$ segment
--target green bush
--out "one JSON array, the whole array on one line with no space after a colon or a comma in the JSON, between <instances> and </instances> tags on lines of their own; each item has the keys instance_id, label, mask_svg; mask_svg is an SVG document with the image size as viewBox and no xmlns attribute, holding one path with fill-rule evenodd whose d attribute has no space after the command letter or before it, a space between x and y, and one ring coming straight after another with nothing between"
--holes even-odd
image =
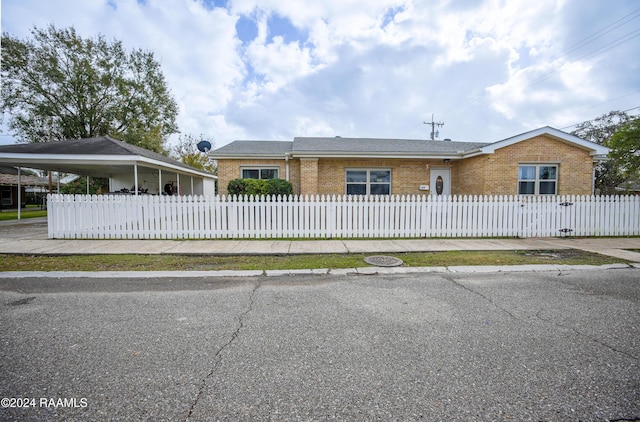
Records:
<instances>
[{"instance_id":1,"label":"green bush","mask_svg":"<svg viewBox=\"0 0 640 422\"><path fill-rule=\"evenodd\" d=\"M256 196L267 195L278 195L287 196L293 194L293 187L291 183L282 179L234 179L229 182L227 189L229 195L252 195Z\"/></svg>"},{"instance_id":2,"label":"green bush","mask_svg":"<svg viewBox=\"0 0 640 422\"><path fill-rule=\"evenodd\" d=\"M277 195L288 196L293 194L293 187L291 183L285 180L281 179L269 179L267 180L269 191L268 189L268 194L273 195Z\"/></svg>"},{"instance_id":3,"label":"green bush","mask_svg":"<svg viewBox=\"0 0 640 422\"><path fill-rule=\"evenodd\" d=\"M227 190L229 195L245 195L246 193L246 186L245 179L233 179L235 180L231 180L228 184Z\"/></svg>"},{"instance_id":4,"label":"green bush","mask_svg":"<svg viewBox=\"0 0 640 422\"><path fill-rule=\"evenodd\" d=\"M258 179L245 179L246 187L246 194L255 196L268 195L269 186L266 180Z\"/></svg>"}]
</instances>

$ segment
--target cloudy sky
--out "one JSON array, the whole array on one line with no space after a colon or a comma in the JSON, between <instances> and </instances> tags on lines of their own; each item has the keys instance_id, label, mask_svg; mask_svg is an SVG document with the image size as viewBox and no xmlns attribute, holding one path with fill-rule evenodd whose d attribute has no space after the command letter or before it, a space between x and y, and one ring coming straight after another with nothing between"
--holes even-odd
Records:
<instances>
[{"instance_id":1,"label":"cloudy sky","mask_svg":"<svg viewBox=\"0 0 640 422\"><path fill-rule=\"evenodd\" d=\"M573 125L612 110L628 110L637 115L640 104L640 3L636 0L547 0L525 1L495 0L269 0L1 0L1 30L25 39L34 26L74 27L83 38L101 35L122 41L128 49L141 48L154 52L180 108L178 123L182 133L209 137L219 147L237 139L291 140L295 136L337 136L429 139L431 128L425 121L444 122L438 137L464 141L495 141L546 125L570 131ZM0 143L12 143L12 137L4 130Z\"/></svg>"}]
</instances>

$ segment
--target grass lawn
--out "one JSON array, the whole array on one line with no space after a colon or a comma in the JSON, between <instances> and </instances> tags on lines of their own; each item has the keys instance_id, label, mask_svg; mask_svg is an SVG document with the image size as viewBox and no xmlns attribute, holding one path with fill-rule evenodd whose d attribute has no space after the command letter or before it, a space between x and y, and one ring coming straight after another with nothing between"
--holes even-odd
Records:
<instances>
[{"instance_id":1,"label":"grass lawn","mask_svg":"<svg viewBox=\"0 0 640 422\"><path fill-rule=\"evenodd\" d=\"M25 209L21 210L21 215L20 215L22 219L40 217L47 217L47 210L42 210L38 208L32 208L28 207ZM18 214L17 210L5 211L0 212L0 221L9 220L18 220Z\"/></svg>"},{"instance_id":2,"label":"grass lawn","mask_svg":"<svg viewBox=\"0 0 640 422\"><path fill-rule=\"evenodd\" d=\"M177 255L70 255L66 256L20 255L2 254L0 258L2 271L116 271L235 270L252 270L334 268L349 268L370 266L364 262L364 258L373 254L329 254L249 256ZM404 267L437 266L555 264L578 265L600 265L624 262L620 259L572 249L549 251L459 251L412 253L397 253L391 255L404 260Z\"/></svg>"}]
</instances>

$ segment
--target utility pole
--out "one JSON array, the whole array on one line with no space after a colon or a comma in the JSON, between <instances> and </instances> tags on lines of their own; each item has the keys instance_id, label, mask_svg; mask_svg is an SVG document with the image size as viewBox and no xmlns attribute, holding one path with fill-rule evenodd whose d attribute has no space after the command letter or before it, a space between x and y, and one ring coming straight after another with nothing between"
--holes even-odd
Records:
<instances>
[{"instance_id":1,"label":"utility pole","mask_svg":"<svg viewBox=\"0 0 640 422\"><path fill-rule=\"evenodd\" d=\"M436 140L434 139L438 136L438 132L434 129L437 127L442 127L444 124L444 122L435 122L434 120L434 116L432 113L432 117L431 122L423 121L423 124L431 125L431 132L430 137L431 135L431 140Z\"/></svg>"}]
</instances>

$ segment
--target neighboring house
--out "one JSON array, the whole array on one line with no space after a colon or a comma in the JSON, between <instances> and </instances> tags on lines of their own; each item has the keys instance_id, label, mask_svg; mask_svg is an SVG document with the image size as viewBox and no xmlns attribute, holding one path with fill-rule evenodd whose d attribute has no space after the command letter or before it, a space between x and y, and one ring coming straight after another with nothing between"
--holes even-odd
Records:
<instances>
[{"instance_id":1,"label":"neighboring house","mask_svg":"<svg viewBox=\"0 0 640 422\"><path fill-rule=\"evenodd\" d=\"M39 177L32 172L26 169L22 169L19 177L17 168L9 166L0 166L0 209L17 209L18 197L18 186L20 186L21 194L21 202L23 207L27 204L40 204L42 196L47 194L50 180L46 177ZM58 183L55 178L52 183Z\"/></svg>"},{"instance_id":2,"label":"neighboring house","mask_svg":"<svg viewBox=\"0 0 640 422\"><path fill-rule=\"evenodd\" d=\"M295 194L384 194L403 195L424 194L495 195L538 194L593 194L594 165L606 159L610 149L550 127L545 127L492 143L394 139L297 137L292 141L236 141L210 152L210 156L218 162L219 193L226 194L229 181L238 178L281 178L291 181Z\"/></svg>"}]
</instances>

